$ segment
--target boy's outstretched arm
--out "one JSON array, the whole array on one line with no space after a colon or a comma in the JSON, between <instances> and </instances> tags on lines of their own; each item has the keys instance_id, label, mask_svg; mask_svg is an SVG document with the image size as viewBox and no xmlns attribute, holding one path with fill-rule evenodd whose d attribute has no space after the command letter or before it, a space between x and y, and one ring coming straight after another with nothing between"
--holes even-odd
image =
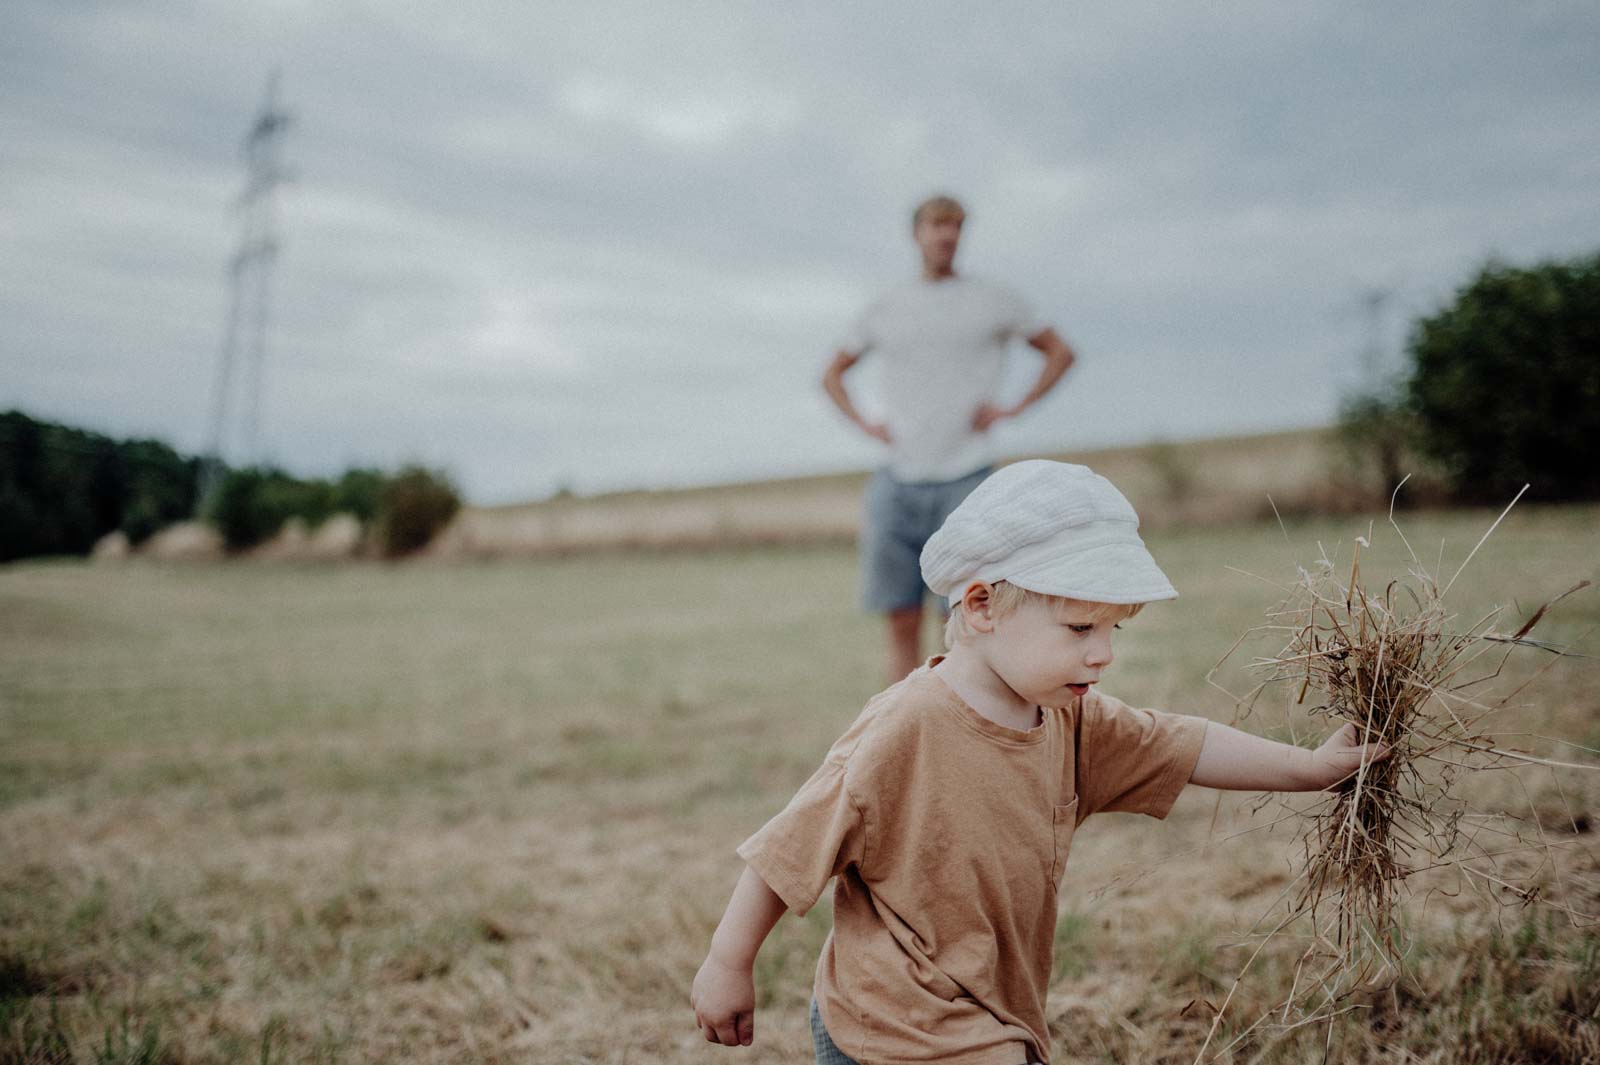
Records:
<instances>
[{"instance_id":1,"label":"boy's outstretched arm","mask_svg":"<svg viewBox=\"0 0 1600 1065\"><path fill-rule=\"evenodd\" d=\"M1355 774L1363 762L1382 760L1390 751L1381 743L1362 744L1359 727L1349 722L1314 751L1261 738L1214 722L1207 725L1202 748L1189 782L1217 789L1259 791L1310 791L1326 789Z\"/></svg>"},{"instance_id":2,"label":"boy's outstretched arm","mask_svg":"<svg viewBox=\"0 0 1600 1065\"><path fill-rule=\"evenodd\" d=\"M767 935L787 908L782 900L752 868L745 867L712 940L710 952L694 978L690 1001L697 1023L708 1041L729 1046L752 1044L755 1001L753 971L755 957Z\"/></svg>"}]
</instances>

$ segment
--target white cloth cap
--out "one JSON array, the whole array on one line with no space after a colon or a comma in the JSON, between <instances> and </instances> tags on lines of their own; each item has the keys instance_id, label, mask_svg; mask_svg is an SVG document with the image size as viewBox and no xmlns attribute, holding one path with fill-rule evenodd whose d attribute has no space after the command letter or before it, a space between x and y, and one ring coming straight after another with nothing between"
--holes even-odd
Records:
<instances>
[{"instance_id":1,"label":"white cloth cap","mask_svg":"<svg viewBox=\"0 0 1600 1065\"><path fill-rule=\"evenodd\" d=\"M924 581L936 595L957 599L974 583L1004 580L1030 591L1092 602L1135 604L1176 598L1178 593L1154 561L1137 532L1139 518L1127 499L1106 479L1084 466L1044 460L1025 460L1001 468L979 485L950 515L925 546L919 560Z\"/></svg>"}]
</instances>

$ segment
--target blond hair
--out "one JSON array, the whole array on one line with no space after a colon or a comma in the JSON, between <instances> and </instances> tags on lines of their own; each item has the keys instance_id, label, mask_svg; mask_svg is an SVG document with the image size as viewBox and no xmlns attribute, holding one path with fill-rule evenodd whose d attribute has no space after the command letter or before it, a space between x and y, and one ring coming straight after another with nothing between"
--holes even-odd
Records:
<instances>
[{"instance_id":1,"label":"blond hair","mask_svg":"<svg viewBox=\"0 0 1600 1065\"><path fill-rule=\"evenodd\" d=\"M966 211L960 202L947 194L940 194L931 197L918 204L914 210L912 220L914 230L922 221L952 216L960 220L965 220Z\"/></svg>"},{"instance_id":2,"label":"blond hair","mask_svg":"<svg viewBox=\"0 0 1600 1065\"><path fill-rule=\"evenodd\" d=\"M1027 602L1043 602L1054 614L1059 615L1075 608L1086 609L1091 621L1096 622L1107 616L1113 616L1119 621L1135 616L1143 609L1144 604L1111 604L1087 601L1035 592L1003 580L990 585L990 616L997 620L1013 613ZM966 621L961 600L952 602L945 629L944 640L947 651L972 632Z\"/></svg>"}]
</instances>

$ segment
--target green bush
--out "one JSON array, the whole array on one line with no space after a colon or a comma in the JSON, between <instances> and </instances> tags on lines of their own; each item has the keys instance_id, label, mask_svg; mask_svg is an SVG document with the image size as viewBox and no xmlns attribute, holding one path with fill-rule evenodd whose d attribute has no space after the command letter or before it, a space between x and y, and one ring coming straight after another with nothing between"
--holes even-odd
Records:
<instances>
[{"instance_id":1,"label":"green bush","mask_svg":"<svg viewBox=\"0 0 1600 1065\"><path fill-rule=\"evenodd\" d=\"M417 466L408 466L386 482L381 493L376 521L379 541L385 555L395 557L411 553L424 547L455 516L461 505L459 495L446 475Z\"/></svg>"},{"instance_id":2,"label":"green bush","mask_svg":"<svg viewBox=\"0 0 1600 1065\"><path fill-rule=\"evenodd\" d=\"M1600 497L1600 468L1591 455L1596 440L1600 440L1600 255L1564 262L1548 262L1524 269L1492 263L1458 293L1452 305L1415 325L1409 344L1413 365L1407 399L1419 422L1421 447L1439 462L1460 498L1477 501L1503 501L1529 482L1535 498L1567 499Z\"/></svg>"},{"instance_id":3,"label":"green bush","mask_svg":"<svg viewBox=\"0 0 1600 1065\"><path fill-rule=\"evenodd\" d=\"M275 536L290 517L298 517L314 528L334 512L336 495L334 485L324 480L300 480L280 470L271 468L246 468L228 472L220 485L209 517L231 550L240 550L254 546Z\"/></svg>"},{"instance_id":4,"label":"green bush","mask_svg":"<svg viewBox=\"0 0 1600 1065\"><path fill-rule=\"evenodd\" d=\"M333 486L333 508L335 512L344 512L352 514L364 525L369 525L375 519L386 480L381 470L366 468L355 468L346 472Z\"/></svg>"},{"instance_id":5,"label":"green bush","mask_svg":"<svg viewBox=\"0 0 1600 1065\"><path fill-rule=\"evenodd\" d=\"M374 469L359 468L348 471L336 481L297 478L274 468L251 468L231 471L222 483L209 516L231 550L244 550L274 537L289 519L297 517L313 528L337 512L348 512L376 531L384 555L397 556L411 553L426 545L460 508L460 498L445 475L413 465L390 477Z\"/></svg>"}]
</instances>

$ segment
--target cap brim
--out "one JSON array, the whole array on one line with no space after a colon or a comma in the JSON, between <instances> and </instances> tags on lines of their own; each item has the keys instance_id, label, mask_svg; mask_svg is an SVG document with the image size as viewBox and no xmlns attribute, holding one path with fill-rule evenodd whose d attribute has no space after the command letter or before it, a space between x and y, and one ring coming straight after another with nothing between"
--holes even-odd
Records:
<instances>
[{"instance_id":1,"label":"cap brim","mask_svg":"<svg viewBox=\"0 0 1600 1065\"><path fill-rule=\"evenodd\" d=\"M1138 543L1112 543L1091 548L1068 557L1054 556L1040 563L1006 574L1004 580L1030 591L1092 602L1116 604L1133 604L1175 599L1178 593L1146 549Z\"/></svg>"}]
</instances>

